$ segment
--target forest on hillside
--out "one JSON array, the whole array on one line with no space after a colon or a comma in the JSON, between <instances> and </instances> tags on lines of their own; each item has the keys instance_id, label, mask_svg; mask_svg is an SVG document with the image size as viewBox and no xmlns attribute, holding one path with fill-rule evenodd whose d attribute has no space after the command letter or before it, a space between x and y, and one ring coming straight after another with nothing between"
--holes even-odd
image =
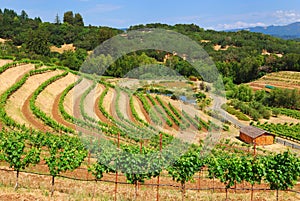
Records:
<instances>
[{"instance_id":1,"label":"forest on hillside","mask_svg":"<svg viewBox=\"0 0 300 201\"><path fill-rule=\"evenodd\" d=\"M71 11L65 12L62 20L58 15L53 17L53 22L43 22L38 16L32 20L24 10L19 14L13 10L8 9L0 10L0 38L6 39L6 43L0 43L0 58L12 57L18 60L25 58L40 60L47 63L66 66L74 70L78 70L87 57L89 52L106 40L125 31L109 27L84 25L82 16L78 13L74 13ZM262 76L266 73L282 70L289 70L300 71L300 42L292 40L285 40L258 33L252 33L247 31L227 32L209 30L205 30L194 24L182 24L170 25L158 23L131 26L127 31L149 28L161 28L175 31L184 34L197 42L201 45L214 61L218 69L224 77L230 77L236 83L241 83L250 81ZM148 50L143 51L134 52L124 56L112 64L105 74L117 77L122 77L129 71L142 62L142 64L156 64L164 62L165 65L177 71L182 75L187 76L195 76L195 72L189 63L174 55L165 60L164 59L167 52ZM72 44L76 47L76 51L66 51L62 53L54 52L49 51L51 46L55 46L59 47L64 44ZM103 55L107 61L110 59L110 55ZM219 45L219 50L214 49Z\"/></svg>"}]
</instances>

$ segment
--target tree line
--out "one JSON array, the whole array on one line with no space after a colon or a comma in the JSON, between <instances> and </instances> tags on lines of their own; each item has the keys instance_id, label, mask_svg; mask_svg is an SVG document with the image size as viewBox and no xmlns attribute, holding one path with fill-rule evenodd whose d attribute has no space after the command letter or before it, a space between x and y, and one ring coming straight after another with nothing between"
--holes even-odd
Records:
<instances>
[{"instance_id":1,"label":"tree line","mask_svg":"<svg viewBox=\"0 0 300 201\"><path fill-rule=\"evenodd\" d=\"M0 38L11 39L4 44L0 44L0 56L14 56L18 59L26 58L42 60L43 61L67 66L77 71L88 56L87 52L92 50L97 46L106 40L125 31L108 27L84 25L84 18L78 13L74 13L70 11L65 12L62 21L58 15L54 16L53 22L44 22L38 17L31 19L24 10L19 15L13 10L8 9L0 10ZM289 70L300 71L300 47L299 42L292 40L285 40L277 38L259 33L253 33L246 31L230 32L209 30L205 30L194 24L182 24L170 25L158 23L130 26L128 31L146 28L159 28L171 30L184 34L200 44L211 57L215 63L220 73L225 77L231 77L235 83L241 83L256 79L269 72L283 70ZM196 76L201 77L190 64L182 59L167 52L154 50L144 50L129 54L115 61L105 73L107 75L121 77L134 68L144 59L146 63L161 63L175 70L183 76ZM51 45L60 46L64 44L73 44L76 48L75 52L67 51L62 54L51 52L49 48ZM218 45L228 50L214 50L213 45ZM261 55L263 50L271 54L268 55ZM166 55L170 56L166 59ZM108 57L111 55L104 55Z\"/></svg>"}]
</instances>

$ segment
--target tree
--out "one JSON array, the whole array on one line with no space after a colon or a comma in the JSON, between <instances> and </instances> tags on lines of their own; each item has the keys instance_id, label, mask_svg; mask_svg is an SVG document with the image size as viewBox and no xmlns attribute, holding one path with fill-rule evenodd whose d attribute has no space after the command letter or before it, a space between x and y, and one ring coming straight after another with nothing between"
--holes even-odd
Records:
<instances>
[{"instance_id":1,"label":"tree","mask_svg":"<svg viewBox=\"0 0 300 201\"><path fill-rule=\"evenodd\" d=\"M68 171L72 171L79 167L87 155L87 152L84 147L80 140L80 139L74 137L66 136L56 136L52 134L48 134L47 139L48 139L45 144L48 149L48 153L44 158L49 169L50 174L52 177L52 181L51 196L53 195L55 178L57 176L62 172Z\"/></svg>"},{"instance_id":2,"label":"tree","mask_svg":"<svg viewBox=\"0 0 300 201\"><path fill-rule=\"evenodd\" d=\"M194 174L200 170L204 163L204 161L200 159L199 152L200 154L200 149L198 150L191 150L185 154L183 155L167 168L168 172L169 175L172 176L173 180L174 180L181 183L182 191L182 200L184 200L185 194L185 183L193 179Z\"/></svg>"},{"instance_id":3,"label":"tree","mask_svg":"<svg viewBox=\"0 0 300 201\"><path fill-rule=\"evenodd\" d=\"M9 163L10 168L12 168L17 172L16 175L16 180L15 189L16 191L18 187L18 183L19 173L22 169L23 170L31 164L35 165L36 164L40 162L40 155L41 149L30 141L27 137L28 137L26 134L17 132L10 132L2 131L0 134L0 160L2 157L2 159L8 163Z\"/></svg>"},{"instance_id":4,"label":"tree","mask_svg":"<svg viewBox=\"0 0 300 201\"><path fill-rule=\"evenodd\" d=\"M209 178L218 178L221 182L225 184L226 192L226 201L228 197L228 189L232 186L237 182L240 183L244 178L243 172L246 172L244 168L248 168L244 166L242 158L234 155L225 155L227 156L222 156L214 157L210 160L209 165Z\"/></svg>"},{"instance_id":5,"label":"tree","mask_svg":"<svg viewBox=\"0 0 300 201\"><path fill-rule=\"evenodd\" d=\"M58 13L55 18L54 24L55 23L57 25L61 24L61 23Z\"/></svg>"},{"instance_id":6,"label":"tree","mask_svg":"<svg viewBox=\"0 0 300 201\"><path fill-rule=\"evenodd\" d=\"M74 25L77 26L84 26L84 24L82 16L78 13L76 13L74 19Z\"/></svg>"},{"instance_id":7,"label":"tree","mask_svg":"<svg viewBox=\"0 0 300 201\"><path fill-rule=\"evenodd\" d=\"M64 13L63 22L65 23L69 23L67 24L73 25L74 23L74 16L72 11L68 11Z\"/></svg>"},{"instance_id":8,"label":"tree","mask_svg":"<svg viewBox=\"0 0 300 201\"><path fill-rule=\"evenodd\" d=\"M144 148L140 149L139 147L127 146L122 147L122 152L118 154L117 159L116 168L117 166L117 171L119 170L125 174L128 183L133 184L134 184L135 188L135 194L137 197L137 190L138 182L143 183L144 183L146 179L150 179L151 177L155 177L159 175L162 169L162 164L158 157L151 157L156 154ZM159 167L154 168L153 164L159 164Z\"/></svg>"},{"instance_id":9,"label":"tree","mask_svg":"<svg viewBox=\"0 0 300 201\"><path fill-rule=\"evenodd\" d=\"M28 14L23 10L22 9L20 17L22 21L23 20L27 20L28 18Z\"/></svg>"},{"instance_id":10,"label":"tree","mask_svg":"<svg viewBox=\"0 0 300 201\"><path fill-rule=\"evenodd\" d=\"M265 90L257 90L256 92L255 90L254 99L254 100L260 102L264 102L265 96L266 98L266 94Z\"/></svg>"},{"instance_id":11,"label":"tree","mask_svg":"<svg viewBox=\"0 0 300 201\"><path fill-rule=\"evenodd\" d=\"M251 184L251 201L253 200L253 188L255 184L260 184L265 176L266 174L266 168L264 165L263 160L264 158L262 157L248 158L244 157L246 158L243 158L243 162L245 169L243 173L244 173L244 177L243 179Z\"/></svg>"},{"instance_id":12,"label":"tree","mask_svg":"<svg viewBox=\"0 0 300 201\"><path fill-rule=\"evenodd\" d=\"M39 29L35 31L30 31L28 35L30 37L26 39L25 45L26 49L37 54L47 56L50 54L50 50L48 41L49 39L49 33L44 30L40 28L41 29Z\"/></svg>"},{"instance_id":13,"label":"tree","mask_svg":"<svg viewBox=\"0 0 300 201\"><path fill-rule=\"evenodd\" d=\"M300 174L300 161L298 157L296 155L292 154L288 151L285 152L267 157L265 161L264 161L266 168L266 176L265 180L269 183L270 187L272 190L276 190L276 197L278 201L278 191L281 190L287 190L288 188L292 188L296 183Z\"/></svg>"}]
</instances>

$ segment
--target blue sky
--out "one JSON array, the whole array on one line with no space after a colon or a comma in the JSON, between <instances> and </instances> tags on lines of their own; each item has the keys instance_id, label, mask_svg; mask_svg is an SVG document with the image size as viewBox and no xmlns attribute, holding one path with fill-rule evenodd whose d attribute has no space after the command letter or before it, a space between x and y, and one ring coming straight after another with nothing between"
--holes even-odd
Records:
<instances>
[{"instance_id":1,"label":"blue sky","mask_svg":"<svg viewBox=\"0 0 300 201\"><path fill-rule=\"evenodd\" d=\"M131 25L150 23L157 22L170 24L183 23L194 23L204 28L220 30L247 27L253 26L280 25L288 24L293 22L300 21L300 0L251 0L247 1L241 0L210 0L206 1L198 0L182 0L180 1L172 0L101 0L11 0L0 0L0 9L6 8L13 9L20 13L21 10L25 10L31 18L39 16L44 21L54 22L57 13L63 19L63 13L70 10L83 16L85 25L109 26L119 28L125 28Z\"/></svg>"}]
</instances>

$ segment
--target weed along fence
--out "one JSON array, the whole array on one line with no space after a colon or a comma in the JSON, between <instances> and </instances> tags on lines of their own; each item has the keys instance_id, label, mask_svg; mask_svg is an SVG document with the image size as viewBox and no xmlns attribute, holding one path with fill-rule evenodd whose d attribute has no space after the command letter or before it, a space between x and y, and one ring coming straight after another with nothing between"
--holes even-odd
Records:
<instances>
[{"instance_id":1,"label":"weed along fence","mask_svg":"<svg viewBox=\"0 0 300 201\"><path fill-rule=\"evenodd\" d=\"M243 195L244 200L254 200L254 197L258 196L262 193L268 194L275 197L275 191L270 189L269 185L267 183L257 184L252 186L249 182L243 181L239 183L235 182L233 186L228 188L216 178L210 178L208 167L204 167L192 177L192 181L186 183L184 187L171 179L167 172L162 172L158 178L154 178L147 180L143 183L139 182L136 185L127 183L125 174L119 173L111 173L105 174L103 178L96 181L92 174L90 174L87 168L79 168L72 172L68 172L57 176L56 181L69 187L65 187L62 189L58 189L61 187L55 187L55 191L70 194L76 188L86 188L86 193L93 197L97 194L101 194L104 184L107 191L110 192L111 198L109 199L121 200L124 192L129 193L130 191L133 196L142 198L147 194L151 193L152 196L147 195L152 200L164 200L166 192L176 192L176 200L186 199L190 201L191 195L197 195L199 196L204 193L209 196L220 195L224 196L233 200L237 195ZM30 169L20 172L19 176L21 189L23 187L32 189L39 188L50 188L50 182L52 177L46 170L46 164L37 164L34 169ZM13 169L5 168L2 163L0 180L2 186L14 186L15 173ZM294 188L279 192L279 196L284 193L296 195L300 195L300 183L298 183ZM93 188L88 188L88 184L93 186ZM39 183L38 186L33 183ZM37 182L29 182L32 180Z\"/></svg>"}]
</instances>

